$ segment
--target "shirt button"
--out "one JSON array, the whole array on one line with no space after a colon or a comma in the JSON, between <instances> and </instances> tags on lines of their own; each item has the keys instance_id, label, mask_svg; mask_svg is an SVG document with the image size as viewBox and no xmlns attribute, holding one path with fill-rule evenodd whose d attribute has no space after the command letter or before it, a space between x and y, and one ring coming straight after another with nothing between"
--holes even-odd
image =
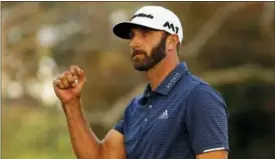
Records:
<instances>
[{"instance_id":1,"label":"shirt button","mask_svg":"<svg viewBox=\"0 0 275 159\"><path fill-rule=\"evenodd\" d=\"M152 108L152 105L149 105L149 108Z\"/></svg>"},{"instance_id":2,"label":"shirt button","mask_svg":"<svg viewBox=\"0 0 275 159\"><path fill-rule=\"evenodd\" d=\"M146 123L147 119L147 118L145 118L144 120Z\"/></svg>"}]
</instances>

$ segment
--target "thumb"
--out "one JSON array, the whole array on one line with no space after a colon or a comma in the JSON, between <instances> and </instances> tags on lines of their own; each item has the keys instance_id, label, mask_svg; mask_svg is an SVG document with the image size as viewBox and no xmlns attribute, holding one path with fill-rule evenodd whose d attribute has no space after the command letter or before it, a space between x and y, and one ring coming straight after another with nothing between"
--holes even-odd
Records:
<instances>
[{"instance_id":1,"label":"thumb","mask_svg":"<svg viewBox=\"0 0 275 159\"><path fill-rule=\"evenodd\" d=\"M79 69L77 71L78 79L77 83L78 81L77 86L77 87L81 87L82 88L86 82L86 80L87 80L83 70Z\"/></svg>"}]
</instances>

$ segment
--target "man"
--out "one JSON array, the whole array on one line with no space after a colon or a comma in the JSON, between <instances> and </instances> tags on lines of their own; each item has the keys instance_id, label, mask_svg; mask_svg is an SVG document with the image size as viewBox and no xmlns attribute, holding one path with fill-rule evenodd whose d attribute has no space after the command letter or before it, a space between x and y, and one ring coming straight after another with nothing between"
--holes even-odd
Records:
<instances>
[{"instance_id":1,"label":"man","mask_svg":"<svg viewBox=\"0 0 275 159\"><path fill-rule=\"evenodd\" d=\"M72 66L69 70L60 75L53 83L55 92L61 101L66 116L71 140L74 151L79 159L187 159L226 159L228 148L228 117L226 105L219 93L206 83L191 74L184 62L180 63L177 54L180 45L183 39L183 33L180 21L174 13L167 9L157 6L145 6L138 10L130 21L117 24L113 29L114 34L130 41L131 54L133 65L136 70L143 71L147 74L149 82L143 94L133 99L126 108L123 119L111 130L102 141L99 141L94 133L89 129L84 117L80 98L86 79L83 71L76 66Z\"/></svg>"}]
</instances>

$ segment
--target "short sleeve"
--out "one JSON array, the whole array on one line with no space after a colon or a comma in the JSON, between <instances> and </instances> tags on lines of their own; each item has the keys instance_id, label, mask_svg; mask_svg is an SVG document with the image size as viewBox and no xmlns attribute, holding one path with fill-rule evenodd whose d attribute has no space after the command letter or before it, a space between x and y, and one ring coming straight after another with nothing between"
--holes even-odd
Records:
<instances>
[{"instance_id":1,"label":"short sleeve","mask_svg":"<svg viewBox=\"0 0 275 159\"><path fill-rule=\"evenodd\" d=\"M124 135L124 128L125 122L126 122L128 117L131 110L132 102L133 104L134 98L128 105L125 110L123 114L123 118L114 126L114 129L119 132L123 135Z\"/></svg>"},{"instance_id":2,"label":"short sleeve","mask_svg":"<svg viewBox=\"0 0 275 159\"><path fill-rule=\"evenodd\" d=\"M125 121L121 120L114 126L114 129L121 133L121 134L125 134L123 132L123 126L124 122Z\"/></svg>"},{"instance_id":3,"label":"short sleeve","mask_svg":"<svg viewBox=\"0 0 275 159\"><path fill-rule=\"evenodd\" d=\"M191 146L195 154L198 154L211 151L220 150L229 150L228 135L228 113L225 102L219 93L215 90L209 86L204 84L202 84L195 87L191 92L188 97L186 105L186 112L185 121L188 133L189 133L189 138Z\"/></svg>"}]
</instances>

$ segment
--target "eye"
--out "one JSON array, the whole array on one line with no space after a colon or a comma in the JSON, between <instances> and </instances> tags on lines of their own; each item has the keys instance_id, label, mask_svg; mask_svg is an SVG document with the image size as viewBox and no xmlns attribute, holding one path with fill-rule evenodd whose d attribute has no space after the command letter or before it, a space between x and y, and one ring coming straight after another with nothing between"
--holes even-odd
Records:
<instances>
[{"instance_id":1,"label":"eye","mask_svg":"<svg viewBox=\"0 0 275 159\"><path fill-rule=\"evenodd\" d=\"M146 29L142 30L143 35L144 34L146 34L150 33L150 31Z\"/></svg>"},{"instance_id":2,"label":"eye","mask_svg":"<svg viewBox=\"0 0 275 159\"><path fill-rule=\"evenodd\" d=\"M134 36L134 34L131 30L129 33L129 37L131 40Z\"/></svg>"},{"instance_id":3,"label":"eye","mask_svg":"<svg viewBox=\"0 0 275 159\"><path fill-rule=\"evenodd\" d=\"M142 36L144 37L150 34L151 32L149 30L145 29L141 31Z\"/></svg>"}]
</instances>

